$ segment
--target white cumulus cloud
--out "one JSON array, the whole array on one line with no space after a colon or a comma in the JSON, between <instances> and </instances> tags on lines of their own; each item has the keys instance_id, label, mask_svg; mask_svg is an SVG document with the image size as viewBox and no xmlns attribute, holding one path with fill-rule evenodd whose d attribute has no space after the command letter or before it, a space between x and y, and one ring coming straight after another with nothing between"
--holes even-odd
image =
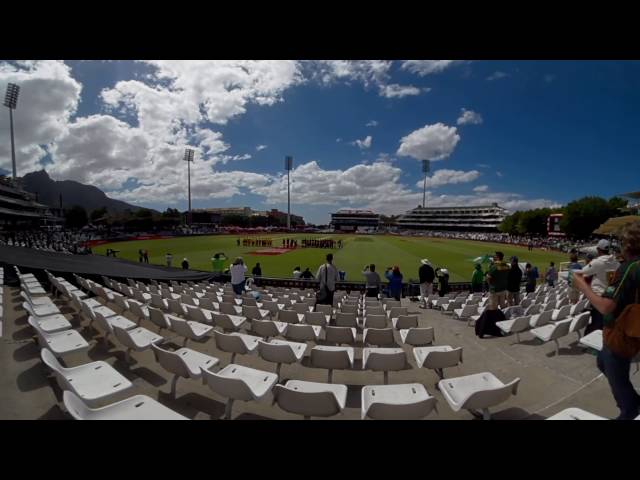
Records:
<instances>
[{"instance_id":1,"label":"white cumulus cloud","mask_svg":"<svg viewBox=\"0 0 640 480\"><path fill-rule=\"evenodd\" d=\"M371 120L364 126L369 127L376 127L379 123L379 122L375 120Z\"/></svg>"},{"instance_id":2,"label":"white cumulus cloud","mask_svg":"<svg viewBox=\"0 0 640 480\"><path fill-rule=\"evenodd\" d=\"M475 125L483 123L483 118L479 113L463 108L462 107L460 116L457 120L457 124L460 125L474 124Z\"/></svg>"},{"instance_id":3,"label":"white cumulus cloud","mask_svg":"<svg viewBox=\"0 0 640 480\"><path fill-rule=\"evenodd\" d=\"M441 72L448 68L461 62L462 61L450 60L405 60L403 63L401 68L417 74L420 76L424 76Z\"/></svg>"},{"instance_id":4,"label":"white cumulus cloud","mask_svg":"<svg viewBox=\"0 0 640 480\"><path fill-rule=\"evenodd\" d=\"M421 89L412 85L389 84L380 86L380 95L386 98L402 98L408 96L412 96L419 95L423 91L429 91L429 88Z\"/></svg>"},{"instance_id":5,"label":"white cumulus cloud","mask_svg":"<svg viewBox=\"0 0 640 480\"><path fill-rule=\"evenodd\" d=\"M441 169L434 172L433 175L427 177L427 181L426 184L428 188L435 188L451 184L469 183L475 180L480 176L480 172L476 170L467 171L446 169ZM421 180L416 183L416 187L422 188L423 184L423 180Z\"/></svg>"},{"instance_id":6,"label":"white cumulus cloud","mask_svg":"<svg viewBox=\"0 0 640 480\"><path fill-rule=\"evenodd\" d=\"M479 185L474 188L473 191L478 193L487 192L489 188L487 185Z\"/></svg>"},{"instance_id":7,"label":"white cumulus cloud","mask_svg":"<svg viewBox=\"0 0 640 480\"><path fill-rule=\"evenodd\" d=\"M366 136L363 140L356 140L353 142L351 142L351 144L360 148L361 149L367 149L371 147L372 143L372 136L368 135L370 136Z\"/></svg>"},{"instance_id":8,"label":"white cumulus cloud","mask_svg":"<svg viewBox=\"0 0 640 480\"><path fill-rule=\"evenodd\" d=\"M427 125L417 130L402 138L397 154L401 156L409 156L419 160L426 159L435 161L444 159L451 155L460 139L460 135L457 132L457 128L447 126L441 123L435 123L437 124Z\"/></svg>"},{"instance_id":9,"label":"white cumulus cloud","mask_svg":"<svg viewBox=\"0 0 640 480\"><path fill-rule=\"evenodd\" d=\"M256 148L257 151L260 151L265 149L269 146L265 145L258 145Z\"/></svg>"}]
</instances>

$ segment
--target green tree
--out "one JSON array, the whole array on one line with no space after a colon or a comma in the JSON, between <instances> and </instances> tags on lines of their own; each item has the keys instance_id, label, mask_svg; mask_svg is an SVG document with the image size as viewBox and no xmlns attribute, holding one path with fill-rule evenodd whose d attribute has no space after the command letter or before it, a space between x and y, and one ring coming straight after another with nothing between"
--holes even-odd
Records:
<instances>
[{"instance_id":1,"label":"green tree","mask_svg":"<svg viewBox=\"0 0 640 480\"><path fill-rule=\"evenodd\" d=\"M589 196L569 203L566 207L563 218L560 224L561 230L570 237L583 239L591 236L593 231L608 219L612 217L621 215L617 208L618 200L608 201L603 198L594 196Z\"/></svg>"},{"instance_id":2,"label":"green tree","mask_svg":"<svg viewBox=\"0 0 640 480\"><path fill-rule=\"evenodd\" d=\"M75 205L69 209L64 211L65 219L65 223L67 227L72 228L80 228L88 224L88 216L86 211L83 206Z\"/></svg>"},{"instance_id":3,"label":"green tree","mask_svg":"<svg viewBox=\"0 0 640 480\"><path fill-rule=\"evenodd\" d=\"M103 207L96 209L91 212L90 218L93 223L95 221L106 216L108 212L107 208L104 205Z\"/></svg>"},{"instance_id":4,"label":"green tree","mask_svg":"<svg viewBox=\"0 0 640 480\"><path fill-rule=\"evenodd\" d=\"M507 233L511 235L514 235L518 233L518 225L522 211L517 211L510 215L507 215L503 221L498 228L502 233Z\"/></svg>"}]
</instances>

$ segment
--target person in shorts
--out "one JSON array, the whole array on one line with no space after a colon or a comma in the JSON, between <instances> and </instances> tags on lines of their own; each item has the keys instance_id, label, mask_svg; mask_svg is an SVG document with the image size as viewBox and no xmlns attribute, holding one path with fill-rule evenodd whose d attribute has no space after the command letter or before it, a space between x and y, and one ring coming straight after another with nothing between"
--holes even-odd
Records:
<instances>
[{"instance_id":1,"label":"person in shorts","mask_svg":"<svg viewBox=\"0 0 640 480\"><path fill-rule=\"evenodd\" d=\"M504 260L504 256L503 252L497 251L495 253L494 260L486 276L489 287L489 297L487 309L490 310L496 310L499 308L505 308L507 305L507 292L510 266Z\"/></svg>"}]
</instances>

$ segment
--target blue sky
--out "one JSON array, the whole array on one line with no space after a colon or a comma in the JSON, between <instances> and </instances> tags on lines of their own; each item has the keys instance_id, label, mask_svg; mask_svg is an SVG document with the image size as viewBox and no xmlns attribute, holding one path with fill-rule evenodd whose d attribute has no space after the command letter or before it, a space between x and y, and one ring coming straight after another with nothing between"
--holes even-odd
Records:
<instances>
[{"instance_id":1,"label":"blue sky","mask_svg":"<svg viewBox=\"0 0 640 480\"><path fill-rule=\"evenodd\" d=\"M420 158L431 158L432 172L428 188L427 205L466 205L496 202L512 210L562 204L586 194L608 196L638 189L640 141L640 62L632 61L395 61L150 61L146 62L50 61L0 62L0 88L13 81L22 87L15 123L19 175L45 166L53 178L76 180L98 186L115 198L162 210L168 207L186 208L186 168L181 159L185 145L197 149L192 178L194 207L237 206L286 209L286 184L282 176L284 155L294 155L292 211L315 223L328 223L329 213L341 207L371 208L385 214L399 214L422 203ZM10 169L7 114L0 121L0 167Z\"/></svg>"}]
</instances>

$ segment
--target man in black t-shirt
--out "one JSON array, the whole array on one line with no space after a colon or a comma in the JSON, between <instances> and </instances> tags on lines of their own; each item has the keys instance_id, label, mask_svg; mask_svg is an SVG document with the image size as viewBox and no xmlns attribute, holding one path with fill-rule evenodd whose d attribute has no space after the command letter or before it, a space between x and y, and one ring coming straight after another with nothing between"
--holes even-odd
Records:
<instances>
[{"instance_id":1,"label":"man in black t-shirt","mask_svg":"<svg viewBox=\"0 0 640 480\"><path fill-rule=\"evenodd\" d=\"M433 283L435 276L435 272L428 259L422 259L418 274L419 274L420 288L420 293L424 303L420 306L423 308L427 308L427 299L433 292Z\"/></svg>"}]
</instances>

